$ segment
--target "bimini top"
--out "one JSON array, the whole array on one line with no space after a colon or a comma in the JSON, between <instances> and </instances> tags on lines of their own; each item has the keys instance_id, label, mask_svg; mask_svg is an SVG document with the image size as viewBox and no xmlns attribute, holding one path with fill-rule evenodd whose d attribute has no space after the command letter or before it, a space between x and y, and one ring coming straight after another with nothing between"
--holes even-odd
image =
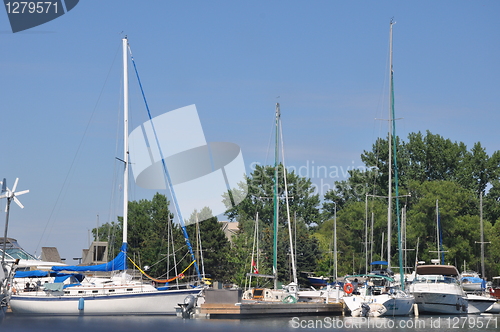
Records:
<instances>
[{"instance_id":1,"label":"bimini top","mask_svg":"<svg viewBox=\"0 0 500 332\"><path fill-rule=\"evenodd\" d=\"M419 275L436 275L453 276L457 276L460 274L459 273L456 267L451 265L421 265L416 267L416 274Z\"/></svg>"},{"instance_id":2,"label":"bimini top","mask_svg":"<svg viewBox=\"0 0 500 332\"><path fill-rule=\"evenodd\" d=\"M375 262L371 262L370 265L388 265L388 262L386 261L373 261Z\"/></svg>"}]
</instances>

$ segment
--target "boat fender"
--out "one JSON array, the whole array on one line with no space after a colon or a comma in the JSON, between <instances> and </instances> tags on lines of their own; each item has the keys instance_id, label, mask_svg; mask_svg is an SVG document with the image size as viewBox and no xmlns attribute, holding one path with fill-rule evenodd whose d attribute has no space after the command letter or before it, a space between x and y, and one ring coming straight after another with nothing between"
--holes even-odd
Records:
<instances>
[{"instance_id":1,"label":"boat fender","mask_svg":"<svg viewBox=\"0 0 500 332\"><path fill-rule=\"evenodd\" d=\"M350 283L346 283L343 288L345 293L350 294L354 291L354 288L352 284Z\"/></svg>"},{"instance_id":2,"label":"boat fender","mask_svg":"<svg viewBox=\"0 0 500 332\"><path fill-rule=\"evenodd\" d=\"M80 298L78 302L78 310L83 311L84 309L84 298Z\"/></svg>"}]
</instances>

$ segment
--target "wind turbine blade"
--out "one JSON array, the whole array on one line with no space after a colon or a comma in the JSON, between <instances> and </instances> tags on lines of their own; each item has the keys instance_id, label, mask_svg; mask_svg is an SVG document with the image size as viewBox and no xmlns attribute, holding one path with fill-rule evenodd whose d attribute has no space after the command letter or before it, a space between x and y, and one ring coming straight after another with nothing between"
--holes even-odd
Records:
<instances>
[{"instance_id":1,"label":"wind turbine blade","mask_svg":"<svg viewBox=\"0 0 500 332\"><path fill-rule=\"evenodd\" d=\"M22 194L29 193L29 190L25 190L23 191L22 191L14 193L16 197L17 196L22 195Z\"/></svg>"},{"instance_id":2,"label":"wind turbine blade","mask_svg":"<svg viewBox=\"0 0 500 332\"><path fill-rule=\"evenodd\" d=\"M16 179L13 186L12 191L13 192L15 193L19 179L20 178L16 178Z\"/></svg>"},{"instance_id":3,"label":"wind turbine blade","mask_svg":"<svg viewBox=\"0 0 500 332\"><path fill-rule=\"evenodd\" d=\"M6 180L4 177L2 184L2 193L3 193L7 191L6 184Z\"/></svg>"},{"instance_id":4,"label":"wind turbine blade","mask_svg":"<svg viewBox=\"0 0 500 332\"><path fill-rule=\"evenodd\" d=\"M24 205L17 199L18 198L14 196L13 198L14 200L20 208L24 208Z\"/></svg>"}]
</instances>

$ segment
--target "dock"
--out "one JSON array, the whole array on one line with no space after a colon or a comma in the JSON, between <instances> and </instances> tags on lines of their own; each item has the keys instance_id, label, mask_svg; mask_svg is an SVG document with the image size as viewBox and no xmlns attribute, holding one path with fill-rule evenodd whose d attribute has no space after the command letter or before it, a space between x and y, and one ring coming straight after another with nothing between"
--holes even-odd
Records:
<instances>
[{"instance_id":1,"label":"dock","mask_svg":"<svg viewBox=\"0 0 500 332\"><path fill-rule=\"evenodd\" d=\"M319 301L303 301L289 303L283 302L280 296L275 296L272 291L267 291L263 289L256 289L261 292L254 292L254 299L250 300L242 299L242 289L227 290L219 289L208 289L205 291L204 302L194 307L191 313L191 318L220 319L236 319L264 317L309 316L332 315L342 315L344 311L344 307L343 303L336 300L335 302Z\"/></svg>"},{"instance_id":2,"label":"dock","mask_svg":"<svg viewBox=\"0 0 500 332\"><path fill-rule=\"evenodd\" d=\"M262 303L204 303L195 311L195 318L223 319L230 318L250 318L261 317L278 316L282 317L286 316L325 315L342 315L343 311L343 303L319 303L309 302L287 303Z\"/></svg>"}]
</instances>

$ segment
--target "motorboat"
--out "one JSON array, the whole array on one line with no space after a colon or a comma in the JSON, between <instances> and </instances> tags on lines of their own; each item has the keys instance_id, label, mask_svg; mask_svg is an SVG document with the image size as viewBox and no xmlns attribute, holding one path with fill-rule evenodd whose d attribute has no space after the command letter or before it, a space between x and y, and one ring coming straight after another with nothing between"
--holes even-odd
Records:
<instances>
[{"instance_id":1,"label":"motorboat","mask_svg":"<svg viewBox=\"0 0 500 332\"><path fill-rule=\"evenodd\" d=\"M468 314L468 299L466 294L462 288L459 277L460 275L456 267L451 265L417 265L415 272L415 277L409 288L410 293L415 297L415 302L418 307L419 313L438 314Z\"/></svg>"}]
</instances>

